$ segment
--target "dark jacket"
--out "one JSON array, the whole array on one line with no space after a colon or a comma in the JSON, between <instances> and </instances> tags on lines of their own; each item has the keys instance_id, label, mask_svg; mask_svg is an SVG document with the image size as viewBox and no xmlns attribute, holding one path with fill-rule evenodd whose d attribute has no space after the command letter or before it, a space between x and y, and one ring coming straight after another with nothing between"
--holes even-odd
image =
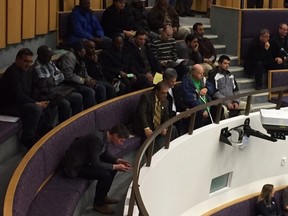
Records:
<instances>
[{"instance_id":1,"label":"dark jacket","mask_svg":"<svg viewBox=\"0 0 288 216\"><path fill-rule=\"evenodd\" d=\"M6 70L3 76L0 81L0 108L7 108L11 107L28 103L34 103L37 101L33 99L32 94L32 74L31 72L23 71L17 67L15 63L14 63Z\"/></svg>"},{"instance_id":2,"label":"dark jacket","mask_svg":"<svg viewBox=\"0 0 288 216\"><path fill-rule=\"evenodd\" d=\"M104 35L104 32L99 22L96 14L91 11L88 11L84 10L79 6L75 6L70 16L69 21L69 34L67 39L68 43L72 45L73 44L77 41L84 39L92 39L96 37L100 37L101 39Z\"/></svg>"},{"instance_id":3,"label":"dark jacket","mask_svg":"<svg viewBox=\"0 0 288 216\"><path fill-rule=\"evenodd\" d=\"M189 74L187 74L183 76L182 83L181 83L184 99L186 105L190 108L191 108L195 107L204 103L199 96L198 91L192 80L192 79ZM201 82L201 85L203 89L204 87L208 89L208 91L206 95L207 101L211 100L211 98L215 91L213 86L209 81L203 82L205 81L204 79L206 78L203 78Z\"/></svg>"},{"instance_id":4,"label":"dark jacket","mask_svg":"<svg viewBox=\"0 0 288 216\"><path fill-rule=\"evenodd\" d=\"M131 14L135 24L136 29L143 29L147 31L148 32L150 32L150 30L146 14L145 13L145 7L141 6L139 6L138 2L132 2L129 6L128 8Z\"/></svg>"},{"instance_id":5,"label":"dark jacket","mask_svg":"<svg viewBox=\"0 0 288 216\"><path fill-rule=\"evenodd\" d=\"M105 131L96 131L95 133L91 133L76 139L69 149L66 154L62 160L63 169L65 174L69 177L73 178L77 177L81 167L86 166L90 166L97 170L113 170L113 164L115 164L117 159L109 154L107 151L107 136ZM102 159L105 158L105 160Z\"/></svg>"},{"instance_id":6,"label":"dark jacket","mask_svg":"<svg viewBox=\"0 0 288 216\"><path fill-rule=\"evenodd\" d=\"M120 71L127 71L127 64L125 59L125 55L123 51L116 51L112 48L110 48L110 49L102 51L99 57L99 61L104 71L104 75L106 79L110 82L114 81L112 80L115 79L119 79Z\"/></svg>"},{"instance_id":7,"label":"dark jacket","mask_svg":"<svg viewBox=\"0 0 288 216\"><path fill-rule=\"evenodd\" d=\"M104 10L102 17L102 26L104 30L106 36L111 38L115 35L119 33L123 33L123 30L136 30L136 27L132 17L127 7L120 11L116 8L114 4Z\"/></svg>"},{"instance_id":8,"label":"dark jacket","mask_svg":"<svg viewBox=\"0 0 288 216\"><path fill-rule=\"evenodd\" d=\"M150 71L147 71L144 60L141 56L139 48L132 42L130 43L129 43L125 51L125 53L127 53L126 60L128 64L128 68L129 72L136 74L146 74L146 73L151 71L154 75L157 72L161 72L161 66L155 57L151 50L149 46L145 45L144 50L146 54L148 62L149 62L151 68Z\"/></svg>"},{"instance_id":9,"label":"dark jacket","mask_svg":"<svg viewBox=\"0 0 288 216\"><path fill-rule=\"evenodd\" d=\"M276 200L273 196L271 199L271 204L272 205L268 206L264 203L264 200L261 200L259 203L258 201L256 207L257 215L266 216L280 216L282 215L280 211L280 210L277 205Z\"/></svg>"},{"instance_id":10,"label":"dark jacket","mask_svg":"<svg viewBox=\"0 0 288 216\"><path fill-rule=\"evenodd\" d=\"M165 17L166 12L163 8L156 5L151 10L148 16L148 22L151 30L157 33L159 33L159 29L162 28L163 28ZM180 26L179 21L179 17L176 11L173 7L169 5L167 9L167 13L170 19L171 19L172 25L173 27L177 27L178 28Z\"/></svg>"},{"instance_id":11,"label":"dark jacket","mask_svg":"<svg viewBox=\"0 0 288 216\"><path fill-rule=\"evenodd\" d=\"M134 117L133 126L133 132L136 134L140 135L140 136L144 134L144 128L150 127L149 128L154 131L154 126L153 122L155 111L155 105L156 101L155 94L153 90L150 91L144 94L142 94ZM161 103L162 108L161 111L161 123L163 123L169 119L168 102L166 99Z\"/></svg>"},{"instance_id":12,"label":"dark jacket","mask_svg":"<svg viewBox=\"0 0 288 216\"><path fill-rule=\"evenodd\" d=\"M96 62L92 60L87 57L85 57L84 60L85 65L89 76L94 79L97 80L105 80L104 75L103 69L102 68L99 62Z\"/></svg>"}]
</instances>

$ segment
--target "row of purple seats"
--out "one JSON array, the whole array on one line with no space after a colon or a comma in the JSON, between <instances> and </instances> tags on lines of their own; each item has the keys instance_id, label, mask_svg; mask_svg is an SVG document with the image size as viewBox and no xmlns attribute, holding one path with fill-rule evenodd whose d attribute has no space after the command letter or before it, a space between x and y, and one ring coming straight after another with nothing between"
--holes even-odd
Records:
<instances>
[{"instance_id":1,"label":"row of purple seats","mask_svg":"<svg viewBox=\"0 0 288 216\"><path fill-rule=\"evenodd\" d=\"M60 161L75 138L88 133L96 129L109 129L114 125L119 123L128 124L136 110L141 94L148 90L144 90L135 92L119 97L110 100L90 108L72 117L55 128L39 140L25 156L17 168L10 182L6 195L4 206L4 215L9 216L38 216L53 215L72 216L76 206L83 194L91 184L91 181L84 179L66 179L58 169ZM124 154L140 147L142 141L140 137L132 137L127 140L123 148L116 148L110 147L109 150L113 154L120 157Z\"/></svg>"},{"instance_id":2,"label":"row of purple seats","mask_svg":"<svg viewBox=\"0 0 288 216\"><path fill-rule=\"evenodd\" d=\"M245 200L243 200L234 204L224 208L212 214L210 214L208 215L215 216L232 216L230 215L237 216L252 216L256 215L256 209L257 199L259 194ZM283 189L282 187L276 191L274 195L275 198L277 203L279 206L280 208L281 202L281 197Z\"/></svg>"}]
</instances>

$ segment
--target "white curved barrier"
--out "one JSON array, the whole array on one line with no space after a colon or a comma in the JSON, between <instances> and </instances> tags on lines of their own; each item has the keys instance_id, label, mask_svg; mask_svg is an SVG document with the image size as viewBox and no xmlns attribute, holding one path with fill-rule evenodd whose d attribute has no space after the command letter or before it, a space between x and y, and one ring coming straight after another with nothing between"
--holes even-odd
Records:
<instances>
[{"instance_id":1,"label":"white curved barrier","mask_svg":"<svg viewBox=\"0 0 288 216\"><path fill-rule=\"evenodd\" d=\"M288 158L288 141L282 140L275 142L268 141L254 137L250 137L248 146L244 151L219 142L219 137L221 129L225 127L232 128L243 124L245 119L249 117L251 127L264 133L266 133L261 124L259 112L245 116L241 116L222 121L218 124L212 124L194 131L193 136L185 135L172 142L169 149L162 149L153 156L153 162L150 167L143 167L139 178L140 190L145 206L151 216L172 216L181 215L183 216L200 215L220 205L252 193L259 192L263 184L268 183L273 183L276 187L288 184L288 163L284 166L280 165L282 156ZM228 187L215 192L213 194L209 194L211 179L230 172L232 172Z\"/></svg>"}]
</instances>

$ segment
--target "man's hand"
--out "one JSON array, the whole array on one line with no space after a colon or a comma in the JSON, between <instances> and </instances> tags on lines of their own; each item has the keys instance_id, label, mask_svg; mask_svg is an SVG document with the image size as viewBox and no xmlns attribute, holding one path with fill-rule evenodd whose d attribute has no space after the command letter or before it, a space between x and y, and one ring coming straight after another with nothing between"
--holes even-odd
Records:
<instances>
[{"instance_id":1,"label":"man's hand","mask_svg":"<svg viewBox=\"0 0 288 216\"><path fill-rule=\"evenodd\" d=\"M122 164L126 166L127 167L128 167L132 168L131 164L127 161L123 159L117 159L116 163L118 164Z\"/></svg>"},{"instance_id":2,"label":"man's hand","mask_svg":"<svg viewBox=\"0 0 288 216\"><path fill-rule=\"evenodd\" d=\"M165 136L167 133L167 129L164 129L161 133L162 136Z\"/></svg>"},{"instance_id":3,"label":"man's hand","mask_svg":"<svg viewBox=\"0 0 288 216\"><path fill-rule=\"evenodd\" d=\"M270 47L270 44L268 40L264 45L264 47L267 51Z\"/></svg>"},{"instance_id":4,"label":"man's hand","mask_svg":"<svg viewBox=\"0 0 288 216\"><path fill-rule=\"evenodd\" d=\"M207 118L208 116L208 112L206 111L204 111L202 115L203 115L204 118Z\"/></svg>"},{"instance_id":5,"label":"man's hand","mask_svg":"<svg viewBox=\"0 0 288 216\"><path fill-rule=\"evenodd\" d=\"M45 108L49 105L50 101L42 101L34 103L40 107Z\"/></svg>"},{"instance_id":6,"label":"man's hand","mask_svg":"<svg viewBox=\"0 0 288 216\"><path fill-rule=\"evenodd\" d=\"M234 109L239 109L239 104L236 102L233 103Z\"/></svg>"},{"instance_id":7,"label":"man's hand","mask_svg":"<svg viewBox=\"0 0 288 216\"><path fill-rule=\"evenodd\" d=\"M129 31L123 30L123 34L127 37L130 38L135 36L136 32L132 30Z\"/></svg>"},{"instance_id":8,"label":"man's hand","mask_svg":"<svg viewBox=\"0 0 288 216\"><path fill-rule=\"evenodd\" d=\"M202 88L199 93L201 96L205 96L207 94L208 90L207 88Z\"/></svg>"},{"instance_id":9,"label":"man's hand","mask_svg":"<svg viewBox=\"0 0 288 216\"><path fill-rule=\"evenodd\" d=\"M127 78L127 73L126 73L122 71L119 72L121 73L119 73L121 77L126 78Z\"/></svg>"},{"instance_id":10,"label":"man's hand","mask_svg":"<svg viewBox=\"0 0 288 216\"><path fill-rule=\"evenodd\" d=\"M275 61L277 64L282 64L283 62L282 58L278 57L277 58L276 56Z\"/></svg>"},{"instance_id":11,"label":"man's hand","mask_svg":"<svg viewBox=\"0 0 288 216\"><path fill-rule=\"evenodd\" d=\"M131 166L129 167L121 163L119 164L113 164L113 170L125 172L131 170Z\"/></svg>"},{"instance_id":12,"label":"man's hand","mask_svg":"<svg viewBox=\"0 0 288 216\"><path fill-rule=\"evenodd\" d=\"M227 106L228 110L233 110L234 109L234 105L232 103L228 103Z\"/></svg>"},{"instance_id":13,"label":"man's hand","mask_svg":"<svg viewBox=\"0 0 288 216\"><path fill-rule=\"evenodd\" d=\"M152 136L153 131L149 128L145 129L144 128L144 132L147 139L151 134Z\"/></svg>"},{"instance_id":14,"label":"man's hand","mask_svg":"<svg viewBox=\"0 0 288 216\"><path fill-rule=\"evenodd\" d=\"M147 78L149 82L153 82L154 77L153 76L151 72L148 72L146 75Z\"/></svg>"}]
</instances>

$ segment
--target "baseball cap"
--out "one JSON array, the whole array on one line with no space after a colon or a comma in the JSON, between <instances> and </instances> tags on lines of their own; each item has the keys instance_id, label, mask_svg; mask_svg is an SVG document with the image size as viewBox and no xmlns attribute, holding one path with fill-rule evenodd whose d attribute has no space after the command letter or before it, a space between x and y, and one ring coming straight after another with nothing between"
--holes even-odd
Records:
<instances>
[{"instance_id":1,"label":"baseball cap","mask_svg":"<svg viewBox=\"0 0 288 216\"><path fill-rule=\"evenodd\" d=\"M40 46L37 50L37 55L40 56L38 55L47 56L53 56L55 54L53 50L49 47L45 45Z\"/></svg>"}]
</instances>

